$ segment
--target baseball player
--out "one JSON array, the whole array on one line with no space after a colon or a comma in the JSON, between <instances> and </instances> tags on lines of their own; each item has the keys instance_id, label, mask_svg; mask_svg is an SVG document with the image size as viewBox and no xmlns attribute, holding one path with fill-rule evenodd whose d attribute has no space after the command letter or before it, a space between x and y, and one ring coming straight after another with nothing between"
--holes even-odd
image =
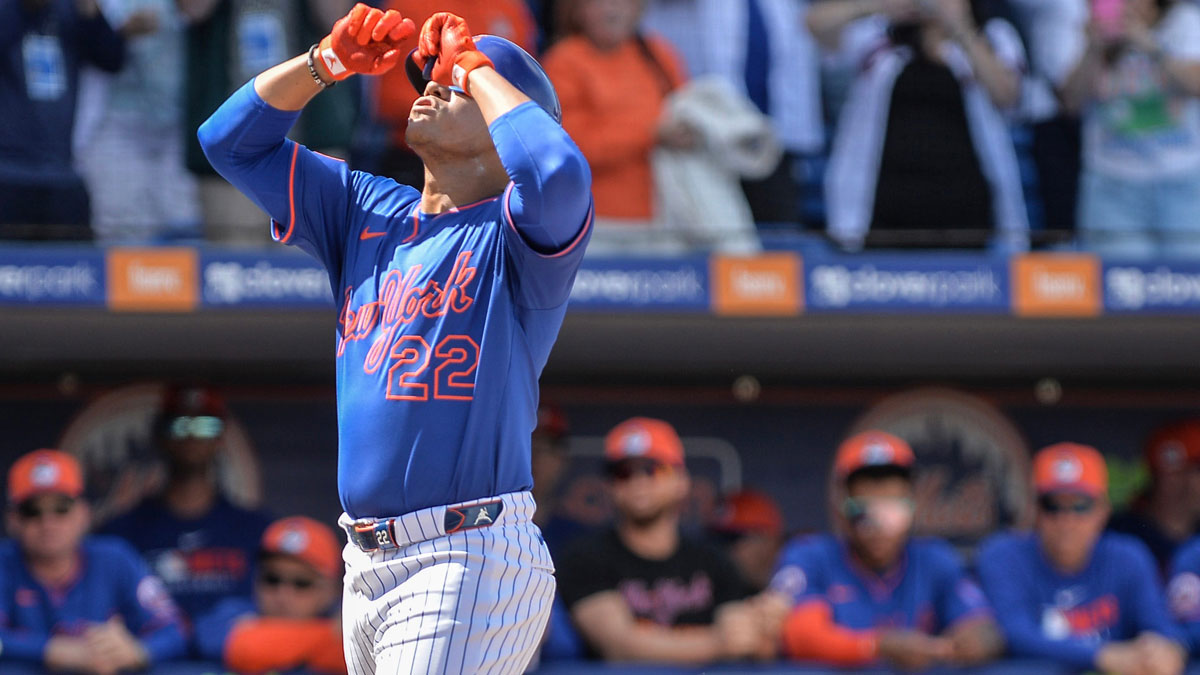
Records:
<instances>
[{"instance_id":1,"label":"baseball player","mask_svg":"<svg viewBox=\"0 0 1200 675\"><path fill-rule=\"evenodd\" d=\"M792 607L783 624L783 650L792 658L859 667L880 661L905 669L921 669L940 664L974 665L999 656L1003 644L982 592L968 577L959 555L943 540L912 537L914 515L912 472L915 458L906 441L881 431L865 431L844 441L837 451L834 470L839 500L839 528L844 536L817 535L795 539L785 547L771 585L772 592L786 596Z\"/></svg>"},{"instance_id":2,"label":"baseball player","mask_svg":"<svg viewBox=\"0 0 1200 675\"><path fill-rule=\"evenodd\" d=\"M182 656L186 646L180 614L161 581L152 575L146 564L128 544L114 537L85 537L90 519L80 464L69 454L55 450L39 450L20 457L9 470L7 526L12 539L0 543L0 672L15 664L102 675L145 668L149 665Z\"/></svg>"},{"instance_id":3,"label":"baseball player","mask_svg":"<svg viewBox=\"0 0 1200 675\"><path fill-rule=\"evenodd\" d=\"M1109 673L1180 673L1184 665L1183 634L1170 620L1153 560L1144 544L1130 536L1102 531L1110 511L1107 496L1108 476L1104 458L1092 447L1064 442L1041 450L1034 458L1033 483L1039 499L1034 533L1006 533L993 536L980 547L977 564L982 584L996 611L1012 656L1053 660L1067 667Z\"/></svg>"},{"instance_id":4,"label":"baseball player","mask_svg":"<svg viewBox=\"0 0 1200 675\"><path fill-rule=\"evenodd\" d=\"M306 54L268 70L238 90L199 130L200 141L215 168L273 217L273 238L303 248L328 269L338 306L337 373L339 420L339 491L348 535L343 610L349 672L520 672L532 656L547 618L555 586L551 558L532 519L530 443L537 405L537 379L556 336L591 227L590 173L586 162L559 124L560 108L552 86L532 57L505 39L472 35L461 17L438 12L427 21L405 65L421 92L408 120L408 142L426 163L424 191L349 169L344 162L309 151L284 137L302 107L322 90L354 74L380 75L400 62L415 31L412 21L359 4Z\"/></svg>"},{"instance_id":5,"label":"baseball player","mask_svg":"<svg viewBox=\"0 0 1200 675\"><path fill-rule=\"evenodd\" d=\"M338 603L342 570L341 547L331 528L307 517L294 516L277 520L267 528L261 543L253 600L237 597L228 598L195 623L196 641L201 656L208 660L224 662L233 672L254 673L302 669L316 673L346 673L340 624L333 619Z\"/></svg>"}]
</instances>

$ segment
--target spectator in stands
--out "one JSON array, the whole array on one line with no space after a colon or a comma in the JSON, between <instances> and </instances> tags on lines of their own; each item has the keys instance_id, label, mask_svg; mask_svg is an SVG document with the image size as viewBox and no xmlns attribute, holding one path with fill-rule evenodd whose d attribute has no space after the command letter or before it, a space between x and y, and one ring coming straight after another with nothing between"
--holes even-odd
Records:
<instances>
[{"instance_id":1,"label":"spectator in stands","mask_svg":"<svg viewBox=\"0 0 1200 675\"><path fill-rule=\"evenodd\" d=\"M72 455L56 450L38 450L20 457L9 470L7 525L11 539L0 543L0 670L6 671L14 664L50 670L106 674L137 670L183 655L186 643L178 610L160 580L153 576L144 562L127 543L111 538L86 536L90 517L80 465Z\"/></svg>"},{"instance_id":2,"label":"spectator in stands","mask_svg":"<svg viewBox=\"0 0 1200 675\"><path fill-rule=\"evenodd\" d=\"M1097 14L1085 28L1077 23L1064 29L1055 41L1059 92L1067 109L1083 113L1084 147L1078 230L1085 246L1101 254L1123 257L1170 256L1200 258L1200 226L1195 215L1200 209L1200 9L1192 2L1172 0L1130 0L1115 4L1116 12Z\"/></svg>"},{"instance_id":3,"label":"spectator in stands","mask_svg":"<svg viewBox=\"0 0 1200 675\"><path fill-rule=\"evenodd\" d=\"M635 661L674 664L699 664L751 656L770 649L773 636L763 632L755 606L742 600L747 596L735 567L720 551L680 534L680 511L689 489L682 442L668 422L636 416L618 425L606 436L604 453L616 515L615 528L577 542L557 561L559 589L575 623L593 655L611 661Z\"/></svg>"},{"instance_id":4,"label":"spectator in stands","mask_svg":"<svg viewBox=\"0 0 1200 675\"><path fill-rule=\"evenodd\" d=\"M757 593L766 589L772 577L784 539L784 524L781 512L773 499L764 493L747 489L725 496L718 507L715 518L709 526L710 531L725 542L727 553L739 570L748 588Z\"/></svg>"},{"instance_id":5,"label":"spectator in stands","mask_svg":"<svg viewBox=\"0 0 1200 675\"><path fill-rule=\"evenodd\" d=\"M1137 497L1126 512L1115 515L1109 522L1108 529L1137 537L1145 544L1157 561L1159 570L1165 573L1180 546L1197 532L1197 523L1200 518L1200 420L1186 420L1169 424L1155 431L1144 447L1144 459L1150 474L1150 484L1144 493Z\"/></svg>"},{"instance_id":6,"label":"spectator in stands","mask_svg":"<svg viewBox=\"0 0 1200 675\"><path fill-rule=\"evenodd\" d=\"M1087 6L1078 0L1009 0L1019 27L1026 40L1029 57L1029 66L1020 120L1030 125L1032 134L1032 157L1036 171L1036 194L1041 203L1041 217L1046 230L1060 234L1073 232L1076 226L1081 164L1081 127L1078 114L1064 110L1056 93L1053 72L1062 32L1074 30L1086 20Z\"/></svg>"},{"instance_id":7,"label":"spectator in stands","mask_svg":"<svg viewBox=\"0 0 1200 675\"><path fill-rule=\"evenodd\" d=\"M995 245L1004 250L1024 249L1028 244L1028 223L1015 151L1001 110L1014 110L1020 99L1024 49L1014 28L1002 19L989 17L984 0L828 0L812 5L806 21L821 44L857 65L860 72L841 113L826 180L829 235L844 248L854 250L866 244L933 248Z\"/></svg>"},{"instance_id":8,"label":"spectator in stands","mask_svg":"<svg viewBox=\"0 0 1200 675\"><path fill-rule=\"evenodd\" d=\"M184 28L175 0L104 0L104 10L127 40L126 65L111 78L93 78L99 94L94 101L81 103L81 115L94 116L94 128L80 140L79 161L91 198L93 230L99 242L146 244L161 240L196 239L202 235L196 179L184 167L182 118Z\"/></svg>"},{"instance_id":9,"label":"spectator in stands","mask_svg":"<svg viewBox=\"0 0 1200 675\"><path fill-rule=\"evenodd\" d=\"M0 237L12 239L90 239L89 199L85 185L73 166L72 137L76 114L77 94L81 66L88 63L113 73L119 69L124 61L124 43L99 11L95 0L16 0L0 3L0 44L6 45L0 64L0 178Z\"/></svg>"},{"instance_id":10,"label":"spectator in stands","mask_svg":"<svg viewBox=\"0 0 1200 675\"><path fill-rule=\"evenodd\" d=\"M694 135L683 125L662 125L659 118L666 97L684 82L686 74L677 54L667 41L638 32L642 0L570 0L561 5L567 36L548 50L543 63L556 88L563 108L563 123L588 160L592 171L596 221L588 252L602 255L614 253L675 253L683 251L670 232L654 227L653 182L649 155L656 146L687 148L695 143Z\"/></svg>"},{"instance_id":11,"label":"spectator in stands","mask_svg":"<svg viewBox=\"0 0 1200 675\"><path fill-rule=\"evenodd\" d=\"M424 184L424 164L404 141L409 113L418 96L402 68L395 68L380 76L365 80L373 101L374 121L381 125L387 140L383 143L368 143L356 148L355 161L374 173L388 176L403 184L410 185L420 190ZM437 11L448 11L464 18L474 34L491 34L509 39L532 54L536 54L536 27L524 0L384 0L379 7L399 11L402 16L412 19L417 27L421 27L428 18ZM365 156L372 152L381 153L377 159Z\"/></svg>"},{"instance_id":12,"label":"spectator in stands","mask_svg":"<svg viewBox=\"0 0 1200 675\"><path fill-rule=\"evenodd\" d=\"M941 540L912 537L914 517L912 471L915 459L907 442L881 431L864 431L845 440L836 453L834 471L839 535L825 534L798 538L785 547L770 587L784 597L791 608L783 626L783 649L790 658L858 668L879 662L905 669L921 669L944 664L975 665L999 656L1004 644L982 593L966 574L963 562L951 546Z\"/></svg>"},{"instance_id":13,"label":"spectator in stands","mask_svg":"<svg viewBox=\"0 0 1200 675\"><path fill-rule=\"evenodd\" d=\"M984 542L977 555L979 575L997 614L1012 656L1052 660L1069 668L1115 673L1181 673L1185 659L1184 638L1168 614L1159 577L1149 552L1136 538L1102 531L1110 510L1107 498L1108 476L1104 458L1092 447L1062 442L1039 451L1034 459L1033 484L1039 500L1034 533L1002 533Z\"/></svg>"},{"instance_id":14,"label":"spectator in stands","mask_svg":"<svg viewBox=\"0 0 1200 675\"><path fill-rule=\"evenodd\" d=\"M208 388L177 386L168 389L153 429L166 466L167 481L162 493L149 498L105 527L108 532L125 538L139 550L162 579L188 618L193 620L227 597L250 598L254 563L261 537L271 519L264 513L235 506L222 493L216 480L227 413L224 403L216 393Z\"/></svg>"},{"instance_id":15,"label":"spectator in stands","mask_svg":"<svg viewBox=\"0 0 1200 675\"><path fill-rule=\"evenodd\" d=\"M825 147L820 92L820 55L811 34L803 27L808 0L648 0L642 26L667 38L683 57L690 77L718 76L750 99L759 110L769 116L775 131L784 148L784 155L772 174L763 179L743 182L743 188L757 223L801 223L799 177L816 172L815 161Z\"/></svg>"},{"instance_id":16,"label":"spectator in stands","mask_svg":"<svg viewBox=\"0 0 1200 675\"><path fill-rule=\"evenodd\" d=\"M264 70L309 48L326 34L333 23L345 15L353 4L352 0L176 0L188 24L186 34L184 112L185 153L187 168L199 177L201 206L208 238L233 243L268 243L269 237L268 218L263 211L215 173L197 142L197 127L237 88ZM306 108L290 137L308 147L344 157L351 145L359 93L354 84L345 83L314 99Z\"/></svg>"},{"instance_id":17,"label":"spectator in stands","mask_svg":"<svg viewBox=\"0 0 1200 675\"><path fill-rule=\"evenodd\" d=\"M315 673L347 673L338 610L341 591L342 560L340 540L328 526L307 517L295 516L276 521L269 526L262 539L254 588L254 598L232 598L224 601L196 623L198 651L205 659L220 661L237 673L259 673L297 669Z\"/></svg>"}]
</instances>

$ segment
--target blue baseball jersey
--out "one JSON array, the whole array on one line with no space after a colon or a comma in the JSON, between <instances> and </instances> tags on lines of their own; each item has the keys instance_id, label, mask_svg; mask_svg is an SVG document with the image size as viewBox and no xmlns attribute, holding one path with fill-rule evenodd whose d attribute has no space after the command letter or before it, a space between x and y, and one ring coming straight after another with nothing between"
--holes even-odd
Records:
<instances>
[{"instance_id":1,"label":"blue baseball jersey","mask_svg":"<svg viewBox=\"0 0 1200 675\"><path fill-rule=\"evenodd\" d=\"M160 580L151 574L146 564L128 544L114 537L86 537L81 544L79 576L63 587L49 588L38 582L29 571L15 542L8 540L0 542L0 663L7 661L42 663L47 642L54 636L82 636L89 626L120 616L129 631L141 641L153 663L183 656L186 646L183 625L177 608Z\"/></svg>"},{"instance_id":2,"label":"blue baseball jersey","mask_svg":"<svg viewBox=\"0 0 1200 675\"><path fill-rule=\"evenodd\" d=\"M503 194L434 216L419 211L420 193L390 179L350 170L344 162L310 151L284 137L299 114L273 109L258 96L250 82L237 92L200 128L201 143L215 168L273 217L272 232L277 241L298 246L320 260L327 269L338 309L336 352L339 434L338 484L342 506L351 517L382 517L531 488L530 437L536 421L537 382L563 319L570 290L590 231L590 176L575 144L537 104L525 103L492 122L489 131L511 180ZM564 166L583 166L565 184L544 184ZM546 231L570 233L560 244L544 245Z\"/></svg>"},{"instance_id":3,"label":"blue baseball jersey","mask_svg":"<svg viewBox=\"0 0 1200 675\"><path fill-rule=\"evenodd\" d=\"M272 519L265 512L243 509L219 497L212 509L198 518L186 519L174 515L160 499L148 500L105 526L104 532L125 539L139 551L166 586L188 619L192 620L208 611L217 603L228 597L250 598L252 594L253 574L263 533Z\"/></svg>"},{"instance_id":4,"label":"blue baseball jersey","mask_svg":"<svg viewBox=\"0 0 1200 675\"><path fill-rule=\"evenodd\" d=\"M1085 568L1077 574L1062 574L1049 563L1035 534L1002 533L989 539L979 549L977 566L984 590L994 607L1012 656L1050 659L1077 668L1093 668L1097 652L1107 642L1131 639L1146 630L1183 642L1181 634L1168 615L1155 563L1145 546L1133 537L1107 532L1100 537Z\"/></svg>"},{"instance_id":5,"label":"blue baseball jersey","mask_svg":"<svg viewBox=\"0 0 1200 675\"><path fill-rule=\"evenodd\" d=\"M869 570L856 561L844 540L832 535L822 534L802 537L788 544L783 551L771 582L772 589L789 595L797 606L809 602L825 602L831 607L834 623L847 628L861 630L877 628L914 629L937 635L960 620L990 612L983 593L967 574L960 556L945 542L930 538L913 538L906 545L901 558L892 570L882 575Z\"/></svg>"},{"instance_id":6,"label":"blue baseball jersey","mask_svg":"<svg viewBox=\"0 0 1200 675\"><path fill-rule=\"evenodd\" d=\"M218 662L223 661L225 644L234 627L241 619L257 615L257 609L252 599L237 597L227 599L219 603L203 616L196 618L193 629L197 654L204 659Z\"/></svg>"},{"instance_id":7,"label":"blue baseball jersey","mask_svg":"<svg viewBox=\"0 0 1200 675\"><path fill-rule=\"evenodd\" d=\"M1194 655L1200 654L1200 539L1193 539L1183 545L1170 563L1167 591L1168 608L1175 620L1179 623L1186 634L1190 652Z\"/></svg>"}]
</instances>

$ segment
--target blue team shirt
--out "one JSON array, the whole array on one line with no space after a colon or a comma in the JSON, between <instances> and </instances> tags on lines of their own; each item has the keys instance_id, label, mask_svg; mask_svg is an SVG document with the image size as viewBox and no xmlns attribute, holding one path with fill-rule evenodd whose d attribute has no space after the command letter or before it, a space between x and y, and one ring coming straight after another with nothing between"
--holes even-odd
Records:
<instances>
[{"instance_id":1,"label":"blue team shirt","mask_svg":"<svg viewBox=\"0 0 1200 675\"><path fill-rule=\"evenodd\" d=\"M274 238L307 251L327 267L338 310L336 356L339 432L338 484L342 506L352 518L386 516L531 488L530 437L536 421L537 381L557 334L588 234L589 195L586 183L564 203L538 203L537 189L514 194L514 182L502 195L435 216L419 212L419 192L392 180L349 169L344 162L311 151L283 137L298 115L273 109L258 96L250 82L232 96L200 130L201 142L215 168L272 216ZM493 122L490 129L501 158L517 185L522 179L514 169L523 152L540 162L545 153L528 148L538 142L554 152L579 153L564 131L533 103L526 103ZM542 222L566 219L574 240L547 254L534 249L514 224L509 208L537 208Z\"/></svg>"},{"instance_id":2,"label":"blue team shirt","mask_svg":"<svg viewBox=\"0 0 1200 675\"><path fill-rule=\"evenodd\" d=\"M1077 668L1093 668L1097 651L1107 642L1131 639L1144 631L1152 631L1183 643L1182 636L1168 615L1156 567L1146 547L1135 538L1107 532L1098 539L1088 565L1077 575L1062 575L1047 561L1035 534L1002 533L989 538L978 550L978 570L985 591L994 607L1012 656L1051 659Z\"/></svg>"},{"instance_id":3,"label":"blue team shirt","mask_svg":"<svg viewBox=\"0 0 1200 675\"><path fill-rule=\"evenodd\" d=\"M0 663L7 661L42 663L47 642L54 636L79 636L90 626L119 615L130 632L142 642L153 663L183 656L186 644L179 612L160 580L151 574L145 563L128 544L113 537L86 537L81 545L81 567L79 576L64 588L47 588L35 580L27 568L15 543L9 539L0 543Z\"/></svg>"},{"instance_id":4,"label":"blue team shirt","mask_svg":"<svg viewBox=\"0 0 1200 675\"><path fill-rule=\"evenodd\" d=\"M227 597L251 598L253 575L262 536L271 519L266 513L238 507L219 497L211 510L199 518L183 519L173 514L160 499L150 499L105 526L105 532L125 539L138 550L165 584L188 619L193 620Z\"/></svg>"},{"instance_id":5,"label":"blue team shirt","mask_svg":"<svg viewBox=\"0 0 1200 675\"><path fill-rule=\"evenodd\" d=\"M832 535L823 534L803 537L788 544L783 551L771 583L771 589L790 595L796 605L819 601L831 606L834 622L841 626L860 630L878 628L913 629L938 635L959 620L989 611L984 595L966 573L960 557L946 542L929 538L913 538L907 544L900 560L892 571L882 575L870 571L855 560L844 541Z\"/></svg>"},{"instance_id":6,"label":"blue team shirt","mask_svg":"<svg viewBox=\"0 0 1200 675\"><path fill-rule=\"evenodd\" d=\"M1170 566L1167 596L1169 609L1174 619L1182 625L1188 640L1190 651L1193 655L1200 653L1200 539L1192 539L1181 547Z\"/></svg>"}]
</instances>

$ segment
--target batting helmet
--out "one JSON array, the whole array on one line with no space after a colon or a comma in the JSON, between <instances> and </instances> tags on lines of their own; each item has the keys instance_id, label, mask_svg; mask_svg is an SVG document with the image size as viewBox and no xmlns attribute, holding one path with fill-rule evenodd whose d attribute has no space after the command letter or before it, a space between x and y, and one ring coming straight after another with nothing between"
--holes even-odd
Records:
<instances>
[{"instance_id":1,"label":"batting helmet","mask_svg":"<svg viewBox=\"0 0 1200 675\"><path fill-rule=\"evenodd\" d=\"M552 83L540 64L528 53L519 46L504 38L491 35L476 35L474 39L476 47L492 61L497 72L542 108L557 122L561 124L562 115L561 106ZM415 49L406 58L405 67L408 78L418 93L424 93L435 59L429 59L423 72L413 60Z\"/></svg>"}]
</instances>

